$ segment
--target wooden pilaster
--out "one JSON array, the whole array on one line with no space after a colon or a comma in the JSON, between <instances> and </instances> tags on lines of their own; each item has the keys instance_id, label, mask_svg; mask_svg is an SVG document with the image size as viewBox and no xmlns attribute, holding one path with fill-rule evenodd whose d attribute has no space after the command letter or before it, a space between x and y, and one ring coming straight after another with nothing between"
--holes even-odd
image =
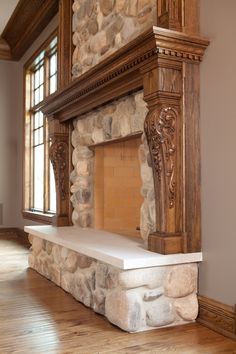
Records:
<instances>
[{"instance_id":1,"label":"wooden pilaster","mask_svg":"<svg viewBox=\"0 0 236 354\"><path fill-rule=\"evenodd\" d=\"M157 25L164 28L172 30L177 31L183 32L190 35L197 34L199 33L199 0L159 0L157 8L158 8Z\"/></svg>"}]
</instances>

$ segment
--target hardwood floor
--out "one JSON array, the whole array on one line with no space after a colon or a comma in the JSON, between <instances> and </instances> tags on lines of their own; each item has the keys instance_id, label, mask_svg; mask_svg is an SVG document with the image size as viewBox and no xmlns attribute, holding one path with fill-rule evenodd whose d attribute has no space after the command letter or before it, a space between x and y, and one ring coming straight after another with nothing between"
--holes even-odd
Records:
<instances>
[{"instance_id":1,"label":"hardwood floor","mask_svg":"<svg viewBox=\"0 0 236 354\"><path fill-rule=\"evenodd\" d=\"M32 270L27 269L27 249L25 245L20 243L16 237L0 236L0 354L103 354L107 353L114 354L148 353L157 354L161 353L170 354L213 354L236 353L236 342L226 338L198 324L194 324L173 328L167 328L134 334L125 333L111 324L103 317L96 314L92 311L79 303L61 289Z\"/></svg>"}]
</instances>

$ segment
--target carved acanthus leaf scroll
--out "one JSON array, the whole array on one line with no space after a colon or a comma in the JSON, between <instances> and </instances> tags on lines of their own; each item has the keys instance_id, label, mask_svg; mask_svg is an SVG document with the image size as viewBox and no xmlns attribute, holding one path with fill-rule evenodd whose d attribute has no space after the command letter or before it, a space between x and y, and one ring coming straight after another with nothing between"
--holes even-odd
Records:
<instances>
[{"instance_id":1,"label":"carved acanthus leaf scroll","mask_svg":"<svg viewBox=\"0 0 236 354\"><path fill-rule=\"evenodd\" d=\"M68 182L68 144L64 141L59 141L55 139L52 144L50 148L49 156L52 163L53 168L55 176L55 180L57 189L62 200L65 200L67 197L68 190L67 186Z\"/></svg>"},{"instance_id":2,"label":"carved acanthus leaf scroll","mask_svg":"<svg viewBox=\"0 0 236 354\"><path fill-rule=\"evenodd\" d=\"M158 181L161 182L164 178L163 182L168 185L168 190L169 208L173 208L175 203L175 187L176 153L176 123L178 114L176 110L172 107L163 107L156 110L151 111L148 115L145 122L145 131L148 139L149 147L152 158L153 167L156 173Z\"/></svg>"}]
</instances>

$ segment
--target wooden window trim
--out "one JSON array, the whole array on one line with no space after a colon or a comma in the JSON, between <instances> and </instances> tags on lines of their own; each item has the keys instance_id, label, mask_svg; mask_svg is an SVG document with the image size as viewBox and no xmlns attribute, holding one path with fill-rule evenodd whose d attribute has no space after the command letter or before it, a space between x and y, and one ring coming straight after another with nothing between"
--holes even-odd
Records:
<instances>
[{"instance_id":1,"label":"wooden window trim","mask_svg":"<svg viewBox=\"0 0 236 354\"><path fill-rule=\"evenodd\" d=\"M55 215L56 214L50 214L42 213L34 211L27 210L23 210L22 213L23 218L26 219L38 222L42 222L48 224L52 224L52 220Z\"/></svg>"},{"instance_id":2,"label":"wooden window trim","mask_svg":"<svg viewBox=\"0 0 236 354\"><path fill-rule=\"evenodd\" d=\"M58 29L55 29L49 36L32 55L28 61L24 64L23 75L23 128L23 139L24 143L23 152L23 197L22 214L23 218L34 221L48 224L52 224L55 213L45 212L41 212L37 210L31 210L26 208L26 206L30 206L30 200L32 200L32 189L33 188L29 187L26 193L26 185L27 181L32 179L31 168L27 171L26 170L26 148L25 144L26 140L26 116L29 110L27 110L26 103L26 79L27 73L34 65L34 61L39 54L46 48L49 46L54 37L57 37L58 42ZM34 111L41 108L42 101L33 107ZM46 191L48 195L49 176L46 180ZM32 163L32 158L30 153L28 159L28 164L31 165ZM45 52L45 57L49 59L47 49ZM57 76L59 67L57 63ZM46 203L49 204L49 199ZM44 168L44 175L46 172ZM28 177L26 179L26 172ZM44 202L44 208L45 206L45 200ZM49 168L46 169L49 170ZM49 205L46 206L49 207Z\"/></svg>"}]
</instances>

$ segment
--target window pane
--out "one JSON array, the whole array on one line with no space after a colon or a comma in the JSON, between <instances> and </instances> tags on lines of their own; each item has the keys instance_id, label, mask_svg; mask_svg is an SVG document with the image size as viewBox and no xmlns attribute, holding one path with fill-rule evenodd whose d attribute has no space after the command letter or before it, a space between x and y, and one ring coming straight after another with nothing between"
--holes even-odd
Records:
<instances>
[{"instance_id":1,"label":"window pane","mask_svg":"<svg viewBox=\"0 0 236 354\"><path fill-rule=\"evenodd\" d=\"M56 91L57 87L57 75L55 75L51 77L50 80L50 94L54 93Z\"/></svg>"},{"instance_id":2,"label":"window pane","mask_svg":"<svg viewBox=\"0 0 236 354\"><path fill-rule=\"evenodd\" d=\"M39 70L37 70L34 75L34 88L37 88L39 85Z\"/></svg>"},{"instance_id":3,"label":"window pane","mask_svg":"<svg viewBox=\"0 0 236 354\"><path fill-rule=\"evenodd\" d=\"M34 148L34 206L33 204L34 209L40 210L43 211L44 207L44 145L41 145Z\"/></svg>"},{"instance_id":4,"label":"window pane","mask_svg":"<svg viewBox=\"0 0 236 354\"><path fill-rule=\"evenodd\" d=\"M35 130L36 129L39 127L39 112L36 112L34 115L34 126L33 124Z\"/></svg>"},{"instance_id":5,"label":"window pane","mask_svg":"<svg viewBox=\"0 0 236 354\"><path fill-rule=\"evenodd\" d=\"M55 37L50 44L50 47L53 48L57 43L57 37Z\"/></svg>"},{"instance_id":6,"label":"window pane","mask_svg":"<svg viewBox=\"0 0 236 354\"><path fill-rule=\"evenodd\" d=\"M43 99L44 93L44 87L42 86L40 86L40 103Z\"/></svg>"},{"instance_id":7,"label":"window pane","mask_svg":"<svg viewBox=\"0 0 236 354\"><path fill-rule=\"evenodd\" d=\"M34 95L34 105L37 105L40 101L40 91L39 93L40 88L39 88L35 90Z\"/></svg>"},{"instance_id":8,"label":"window pane","mask_svg":"<svg viewBox=\"0 0 236 354\"><path fill-rule=\"evenodd\" d=\"M35 60L35 64L38 64L44 57L44 55L45 51L42 51Z\"/></svg>"},{"instance_id":9,"label":"window pane","mask_svg":"<svg viewBox=\"0 0 236 354\"><path fill-rule=\"evenodd\" d=\"M37 112L39 113L39 126L43 126L44 122L44 117L42 112L41 111Z\"/></svg>"},{"instance_id":10,"label":"window pane","mask_svg":"<svg viewBox=\"0 0 236 354\"><path fill-rule=\"evenodd\" d=\"M41 111L37 111L34 115L34 129L36 129L42 126L43 126L43 113Z\"/></svg>"},{"instance_id":11,"label":"window pane","mask_svg":"<svg viewBox=\"0 0 236 354\"><path fill-rule=\"evenodd\" d=\"M51 162L50 163L50 203L49 208L51 212L56 212L56 197L55 180L53 168Z\"/></svg>"},{"instance_id":12,"label":"window pane","mask_svg":"<svg viewBox=\"0 0 236 354\"><path fill-rule=\"evenodd\" d=\"M40 85L43 84L44 80L44 68L42 65L39 70L40 74Z\"/></svg>"},{"instance_id":13,"label":"window pane","mask_svg":"<svg viewBox=\"0 0 236 354\"><path fill-rule=\"evenodd\" d=\"M56 73L57 69L57 53L55 53L55 54L51 56L50 61L50 76L54 75Z\"/></svg>"}]
</instances>

